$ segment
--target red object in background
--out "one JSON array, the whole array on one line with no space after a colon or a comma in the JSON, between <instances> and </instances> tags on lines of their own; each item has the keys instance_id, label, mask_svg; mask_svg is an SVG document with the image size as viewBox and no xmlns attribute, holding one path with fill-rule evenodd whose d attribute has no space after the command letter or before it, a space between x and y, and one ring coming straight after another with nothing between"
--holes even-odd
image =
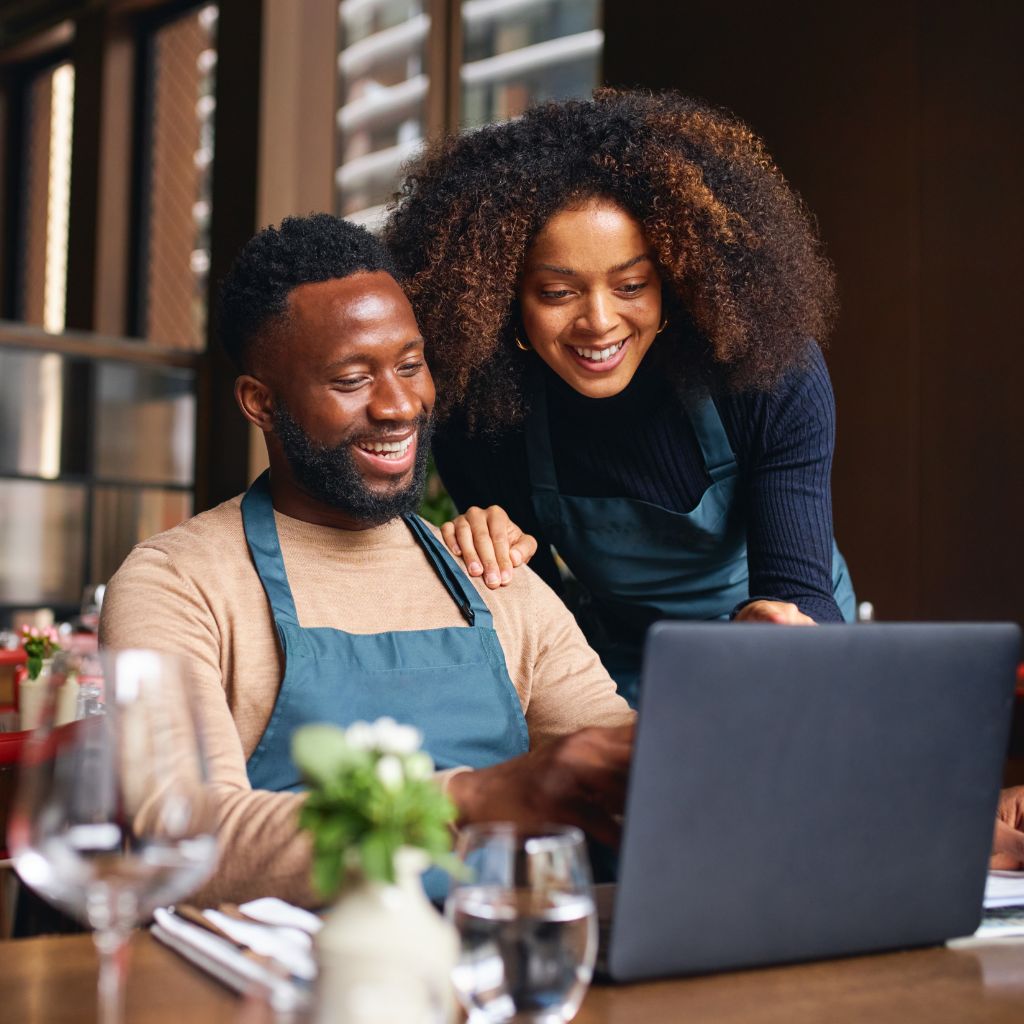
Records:
<instances>
[{"instance_id":1,"label":"red object in background","mask_svg":"<svg viewBox=\"0 0 1024 1024\"><path fill-rule=\"evenodd\" d=\"M16 693L18 684L27 664L27 654L21 647L13 650L0 649L0 705L17 704L17 698Z\"/></svg>"},{"instance_id":2,"label":"red object in background","mask_svg":"<svg viewBox=\"0 0 1024 1024\"><path fill-rule=\"evenodd\" d=\"M20 757L23 742L29 731L17 731L0 733L0 769L17 764ZM0 712L14 710L8 706L1 706Z\"/></svg>"},{"instance_id":3,"label":"red object in background","mask_svg":"<svg viewBox=\"0 0 1024 1024\"><path fill-rule=\"evenodd\" d=\"M1017 697L1024 697L1024 663L1022 663L1018 666L1016 688Z\"/></svg>"},{"instance_id":4,"label":"red object in background","mask_svg":"<svg viewBox=\"0 0 1024 1024\"><path fill-rule=\"evenodd\" d=\"M6 844L6 831L10 808L13 801L15 787L17 766L20 759L24 742L29 735L27 731L0 733L0 859L6 859L8 855ZM8 707L2 707L0 711L13 710Z\"/></svg>"},{"instance_id":5,"label":"red object in background","mask_svg":"<svg viewBox=\"0 0 1024 1024\"><path fill-rule=\"evenodd\" d=\"M27 662L27 652L22 648L17 648L13 649L0 649L0 669L20 666L24 666Z\"/></svg>"},{"instance_id":6,"label":"red object in background","mask_svg":"<svg viewBox=\"0 0 1024 1024\"><path fill-rule=\"evenodd\" d=\"M10 805L13 798L17 765L20 758L23 744L29 733L22 731L0 732L0 859L6 859L6 826ZM27 654L21 647L13 650L0 649L0 713L15 713L19 679L27 673Z\"/></svg>"},{"instance_id":7,"label":"red object in background","mask_svg":"<svg viewBox=\"0 0 1024 1024\"><path fill-rule=\"evenodd\" d=\"M0 860L8 859L7 840L7 829L10 811L15 792L18 767L22 760L25 743L32 734L32 730L0 733ZM52 757L63 747L72 742L81 725L78 721L56 727L45 739L45 743L31 748L25 764L34 764ZM0 712L14 710L9 707L0 706Z\"/></svg>"}]
</instances>

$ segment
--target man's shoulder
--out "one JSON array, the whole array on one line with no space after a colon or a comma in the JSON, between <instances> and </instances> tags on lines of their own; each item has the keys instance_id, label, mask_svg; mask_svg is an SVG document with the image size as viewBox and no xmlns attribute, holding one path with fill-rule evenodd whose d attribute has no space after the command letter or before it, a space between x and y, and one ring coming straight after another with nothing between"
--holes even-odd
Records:
<instances>
[{"instance_id":1,"label":"man's shoulder","mask_svg":"<svg viewBox=\"0 0 1024 1024\"><path fill-rule=\"evenodd\" d=\"M208 573L219 563L235 554L243 554L247 551L241 514L241 494L209 510L203 512L169 529L148 538L136 544L126 562L140 556L163 556L180 569L195 563L201 564Z\"/></svg>"},{"instance_id":2,"label":"man's shoulder","mask_svg":"<svg viewBox=\"0 0 1024 1024\"><path fill-rule=\"evenodd\" d=\"M171 622L180 631L183 621L209 623L210 609L221 608L249 588L243 559L248 557L240 513L240 498L235 498L137 544L108 583L101 622L101 641L111 646L138 646L141 638L148 638L144 646L157 646L157 641L171 643L171 638L160 639Z\"/></svg>"}]
</instances>

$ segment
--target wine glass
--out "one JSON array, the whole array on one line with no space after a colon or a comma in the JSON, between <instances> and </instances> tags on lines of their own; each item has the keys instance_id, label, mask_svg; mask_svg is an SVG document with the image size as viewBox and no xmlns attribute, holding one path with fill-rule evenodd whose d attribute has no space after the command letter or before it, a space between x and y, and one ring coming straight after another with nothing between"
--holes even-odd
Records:
<instances>
[{"instance_id":1,"label":"wine glass","mask_svg":"<svg viewBox=\"0 0 1024 1024\"><path fill-rule=\"evenodd\" d=\"M505 822L463 829L455 850L467 869L466 878L453 880L445 911L461 936L460 960L453 973L453 983L472 1024L513 1021L546 1024L571 1020L575 1016L591 979L597 950L597 922L586 844L582 832L573 827L547 826L537 831Z\"/></svg>"},{"instance_id":2,"label":"wine glass","mask_svg":"<svg viewBox=\"0 0 1024 1024\"><path fill-rule=\"evenodd\" d=\"M18 876L47 900L91 926L99 956L99 1019L102 1024L118 1024L123 1017L125 952L131 930L157 907L188 895L211 873L216 861L215 812L208 794L204 750L181 659L150 651L130 650L101 652L102 676L95 656L65 655L55 661L43 723L26 742L7 840ZM75 677L82 684L81 718L66 725L55 725L59 693Z\"/></svg>"},{"instance_id":3,"label":"wine glass","mask_svg":"<svg viewBox=\"0 0 1024 1024\"><path fill-rule=\"evenodd\" d=\"M78 620L79 627L84 631L94 634L98 632L99 619L106 587L105 583L89 583L83 589Z\"/></svg>"}]
</instances>

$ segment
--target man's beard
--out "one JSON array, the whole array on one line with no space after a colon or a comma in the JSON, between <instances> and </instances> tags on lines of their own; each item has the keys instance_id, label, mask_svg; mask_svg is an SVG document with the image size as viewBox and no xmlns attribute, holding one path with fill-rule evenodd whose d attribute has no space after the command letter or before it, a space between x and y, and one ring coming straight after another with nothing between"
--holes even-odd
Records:
<instances>
[{"instance_id":1,"label":"man's beard","mask_svg":"<svg viewBox=\"0 0 1024 1024\"><path fill-rule=\"evenodd\" d=\"M274 430L297 483L313 498L371 526L381 525L399 516L416 511L420 504L425 484L433 425L433 418L425 412L416 421L417 439L412 478L407 485L375 491L366 486L351 450L356 441L374 441L373 435L365 433L351 435L334 447L325 446L312 439L289 413L284 403L278 400L274 409Z\"/></svg>"}]
</instances>

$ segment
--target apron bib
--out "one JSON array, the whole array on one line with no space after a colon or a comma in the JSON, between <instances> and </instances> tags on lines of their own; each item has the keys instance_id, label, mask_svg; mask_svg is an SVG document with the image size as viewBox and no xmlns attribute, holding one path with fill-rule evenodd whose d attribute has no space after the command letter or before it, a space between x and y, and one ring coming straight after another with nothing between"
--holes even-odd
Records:
<instances>
[{"instance_id":1,"label":"apron bib","mask_svg":"<svg viewBox=\"0 0 1024 1024\"><path fill-rule=\"evenodd\" d=\"M649 625L661 619L702 620L727 619L734 607L749 597L745 523L737 496L740 469L713 400L708 396L695 397L686 407L711 483L693 512L679 513L639 499L571 496L560 493L551 445L544 374L536 365L530 376L530 407L525 430L532 505L546 539L552 543L581 586L573 609L584 632L628 702L636 707L643 640ZM846 621L853 621L855 600L845 562L833 542L833 593Z\"/></svg>"},{"instance_id":2,"label":"apron bib","mask_svg":"<svg viewBox=\"0 0 1024 1024\"><path fill-rule=\"evenodd\" d=\"M301 790L302 781L290 757L291 734L301 725L323 721L345 727L357 720L371 721L385 715L418 728L424 735L423 746L441 770L461 765L480 769L515 757L529 750L528 730L517 692L510 678L489 608L440 542L416 515L402 517L468 625L464 626L355 635L329 628L303 628L299 623L280 548L269 487L269 472L265 472L250 488L242 502L242 518L249 550L270 604L286 668L270 720L246 767L251 786L272 791ZM433 900L445 898L448 876L433 868L424 875L424 885Z\"/></svg>"}]
</instances>

